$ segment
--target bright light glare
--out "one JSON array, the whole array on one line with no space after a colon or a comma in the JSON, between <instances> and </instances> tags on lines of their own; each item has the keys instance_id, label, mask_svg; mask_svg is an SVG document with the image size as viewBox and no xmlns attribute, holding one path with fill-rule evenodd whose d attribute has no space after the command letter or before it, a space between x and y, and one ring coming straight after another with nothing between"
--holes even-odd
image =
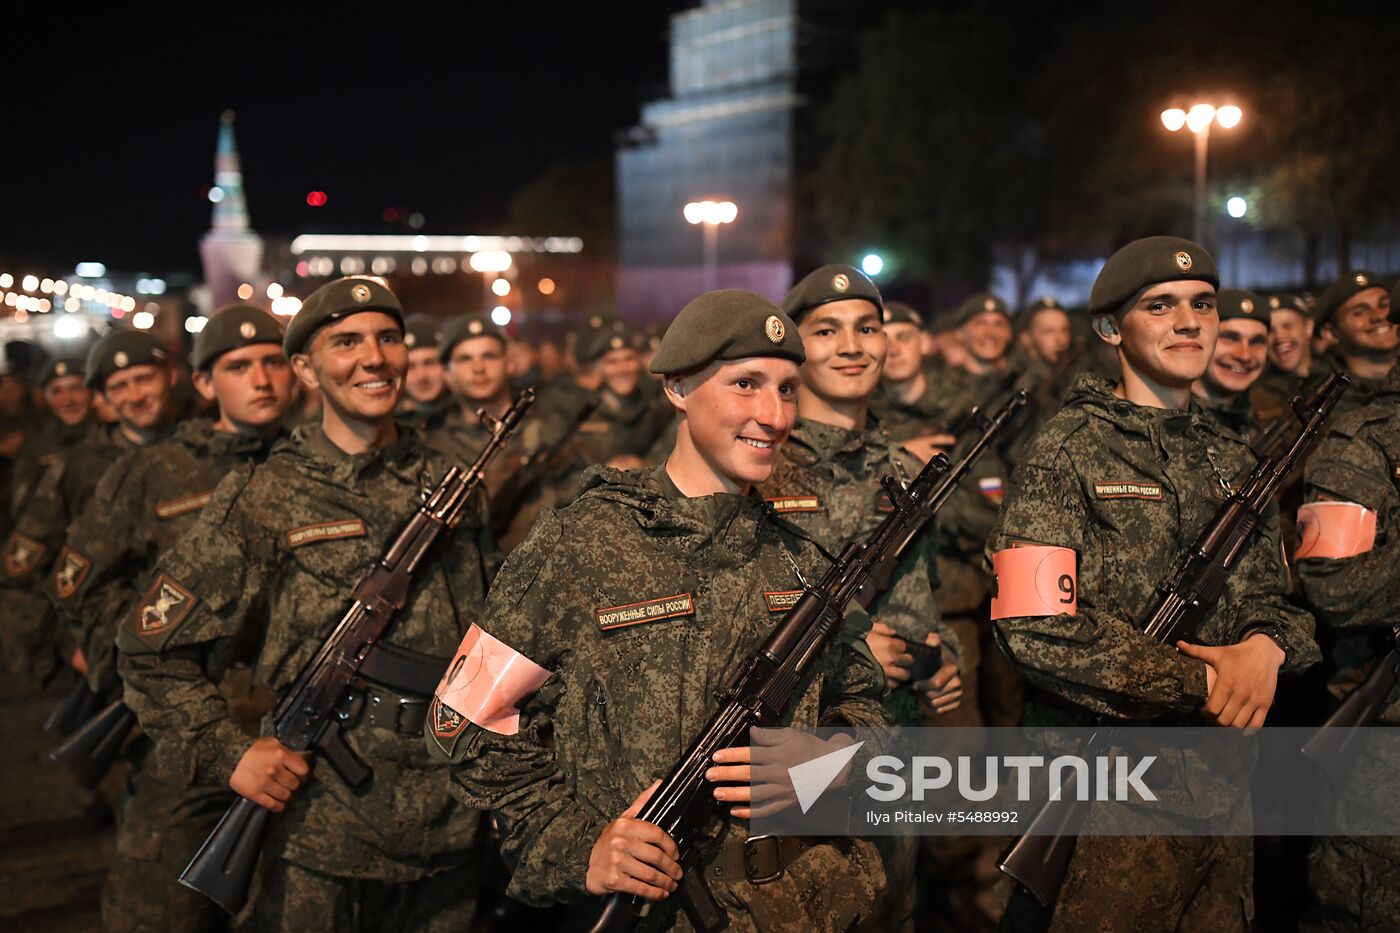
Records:
<instances>
[{"instance_id":1,"label":"bright light glare","mask_svg":"<svg viewBox=\"0 0 1400 933\"><path fill-rule=\"evenodd\" d=\"M212 186L208 193L208 200L213 203L219 203L225 198L225 192L218 186Z\"/></svg>"},{"instance_id":2,"label":"bright light glare","mask_svg":"<svg viewBox=\"0 0 1400 933\"><path fill-rule=\"evenodd\" d=\"M1166 129L1172 132L1178 131L1185 125L1187 117L1185 111L1179 108L1170 108L1162 112L1161 117L1162 122Z\"/></svg>"},{"instance_id":3,"label":"bright light glare","mask_svg":"<svg viewBox=\"0 0 1400 933\"><path fill-rule=\"evenodd\" d=\"M14 280L12 275L8 273L0 274L0 288L10 288L13 284Z\"/></svg>"},{"instance_id":4,"label":"bright light glare","mask_svg":"<svg viewBox=\"0 0 1400 933\"><path fill-rule=\"evenodd\" d=\"M237 290L237 295L240 300L246 301L251 299L254 293L254 289L252 285L248 283L242 283Z\"/></svg>"},{"instance_id":5,"label":"bright light glare","mask_svg":"<svg viewBox=\"0 0 1400 933\"><path fill-rule=\"evenodd\" d=\"M1215 116L1215 108L1209 104L1194 104L1188 112L1186 120L1188 128L1194 133L1200 133L1206 130Z\"/></svg>"},{"instance_id":6,"label":"bright light glare","mask_svg":"<svg viewBox=\"0 0 1400 933\"><path fill-rule=\"evenodd\" d=\"M64 305L65 311L70 312L75 312L79 310L81 306L81 302L77 298L70 296L65 300Z\"/></svg>"},{"instance_id":7,"label":"bright light glare","mask_svg":"<svg viewBox=\"0 0 1400 933\"><path fill-rule=\"evenodd\" d=\"M884 267L884 260L877 254L871 253L864 256L861 262L862 271L868 276L874 277L879 275Z\"/></svg>"},{"instance_id":8,"label":"bright light glare","mask_svg":"<svg viewBox=\"0 0 1400 933\"><path fill-rule=\"evenodd\" d=\"M512 314L510 309L503 305L498 305L491 310L491 319L497 326L504 327L509 324L512 318Z\"/></svg>"},{"instance_id":9,"label":"bright light glare","mask_svg":"<svg viewBox=\"0 0 1400 933\"><path fill-rule=\"evenodd\" d=\"M540 293L547 296L553 294L556 288L556 284L552 278L546 277L540 279L537 286Z\"/></svg>"},{"instance_id":10,"label":"bright light glare","mask_svg":"<svg viewBox=\"0 0 1400 933\"><path fill-rule=\"evenodd\" d=\"M510 254L502 250L485 250L471 254L470 265L472 269L478 272L503 272L511 268L512 260Z\"/></svg>"},{"instance_id":11,"label":"bright light glare","mask_svg":"<svg viewBox=\"0 0 1400 933\"><path fill-rule=\"evenodd\" d=\"M154 323L154 315L147 311L142 310L133 315L132 324L135 328L142 330L150 329Z\"/></svg>"},{"instance_id":12,"label":"bright light glare","mask_svg":"<svg viewBox=\"0 0 1400 933\"><path fill-rule=\"evenodd\" d=\"M1242 218L1245 214L1247 210L1247 203L1244 198L1236 196L1228 199L1226 205L1227 213L1233 218Z\"/></svg>"},{"instance_id":13,"label":"bright light glare","mask_svg":"<svg viewBox=\"0 0 1400 933\"><path fill-rule=\"evenodd\" d=\"M1227 105L1218 109L1215 114L1216 121L1224 128L1232 128L1238 124L1242 118L1242 110L1238 106L1232 105Z\"/></svg>"},{"instance_id":14,"label":"bright light glare","mask_svg":"<svg viewBox=\"0 0 1400 933\"><path fill-rule=\"evenodd\" d=\"M283 287L278 283L274 282L269 284L266 289L267 298L274 300L282 296L283 294Z\"/></svg>"},{"instance_id":15,"label":"bright light glare","mask_svg":"<svg viewBox=\"0 0 1400 933\"><path fill-rule=\"evenodd\" d=\"M509 281L503 278L499 278L491 283L491 289L494 294L498 296L503 297L509 294L511 290L511 286Z\"/></svg>"},{"instance_id":16,"label":"bright light glare","mask_svg":"<svg viewBox=\"0 0 1400 933\"><path fill-rule=\"evenodd\" d=\"M200 333L206 326L208 322L206 317L198 315L194 315L187 318L184 323L184 327L187 332L193 334Z\"/></svg>"},{"instance_id":17,"label":"bright light glare","mask_svg":"<svg viewBox=\"0 0 1400 933\"><path fill-rule=\"evenodd\" d=\"M56 337L67 340L82 338L88 329L81 317L69 316L65 315L56 319L53 330Z\"/></svg>"},{"instance_id":18,"label":"bright light glare","mask_svg":"<svg viewBox=\"0 0 1400 933\"><path fill-rule=\"evenodd\" d=\"M34 291L38 288L40 280L36 276L31 274L24 277L21 284L24 291Z\"/></svg>"},{"instance_id":19,"label":"bright light glare","mask_svg":"<svg viewBox=\"0 0 1400 933\"><path fill-rule=\"evenodd\" d=\"M287 296L283 296L272 300L271 309L274 314L281 316L291 316L297 313L300 309L302 303L300 299L293 296Z\"/></svg>"},{"instance_id":20,"label":"bright light glare","mask_svg":"<svg viewBox=\"0 0 1400 933\"><path fill-rule=\"evenodd\" d=\"M79 262L75 268L75 274L84 278L100 278L106 276L106 268L104 264L99 262Z\"/></svg>"},{"instance_id":21,"label":"bright light glare","mask_svg":"<svg viewBox=\"0 0 1400 933\"><path fill-rule=\"evenodd\" d=\"M683 214L688 223L695 224L703 223L713 225L732 223L737 218L737 206L731 201L716 202L711 200L697 202L688 202L683 209Z\"/></svg>"}]
</instances>

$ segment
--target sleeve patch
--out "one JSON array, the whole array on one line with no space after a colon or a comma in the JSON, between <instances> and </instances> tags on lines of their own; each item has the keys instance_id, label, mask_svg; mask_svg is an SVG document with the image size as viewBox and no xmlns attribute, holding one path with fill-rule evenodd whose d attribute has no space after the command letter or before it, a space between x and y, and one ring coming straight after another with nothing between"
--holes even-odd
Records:
<instances>
[{"instance_id":1,"label":"sleeve patch","mask_svg":"<svg viewBox=\"0 0 1400 933\"><path fill-rule=\"evenodd\" d=\"M65 600L73 596L81 586L91 568L91 561L71 546L65 545L60 553L54 576L53 587L55 595L60 599Z\"/></svg>"},{"instance_id":2,"label":"sleeve patch","mask_svg":"<svg viewBox=\"0 0 1400 933\"><path fill-rule=\"evenodd\" d=\"M1003 549L993 555L994 592L991 603L990 619L1051 616L1077 613L1077 554L1070 548L1047 546L1028 546Z\"/></svg>"},{"instance_id":3,"label":"sleeve patch","mask_svg":"<svg viewBox=\"0 0 1400 933\"><path fill-rule=\"evenodd\" d=\"M806 591L800 589L787 591L767 591L763 593L769 612L786 612L791 610L797 603Z\"/></svg>"},{"instance_id":4,"label":"sleeve patch","mask_svg":"<svg viewBox=\"0 0 1400 933\"><path fill-rule=\"evenodd\" d=\"M175 628L187 618L199 600L191 591L169 576L161 573L143 596L134 616L134 630L138 636L149 641L157 639Z\"/></svg>"},{"instance_id":5,"label":"sleeve patch","mask_svg":"<svg viewBox=\"0 0 1400 933\"><path fill-rule=\"evenodd\" d=\"M1296 554L1297 558L1325 558L1344 559L1358 556L1372 550L1376 541L1377 517L1375 512L1357 503L1334 501L1320 501L1304 505L1298 510L1297 527L1300 543Z\"/></svg>"},{"instance_id":6,"label":"sleeve patch","mask_svg":"<svg viewBox=\"0 0 1400 933\"><path fill-rule=\"evenodd\" d=\"M3 571L8 578L18 578L30 572L39 565L47 549L43 542L16 531L10 538L3 557Z\"/></svg>"},{"instance_id":7,"label":"sleeve patch","mask_svg":"<svg viewBox=\"0 0 1400 933\"><path fill-rule=\"evenodd\" d=\"M350 519L312 524L288 530L284 535L288 547L293 548L324 541L356 537L363 537L367 534L365 523L359 519Z\"/></svg>"},{"instance_id":8,"label":"sleeve patch","mask_svg":"<svg viewBox=\"0 0 1400 933\"><path fill-rule=\"evenodd\" d=\"M154 512L157 518L161 520L170 520L194 512L200 511L208 502L214 493L210 491L161 502L155 505Z\"/></svg>"}]
</instances>

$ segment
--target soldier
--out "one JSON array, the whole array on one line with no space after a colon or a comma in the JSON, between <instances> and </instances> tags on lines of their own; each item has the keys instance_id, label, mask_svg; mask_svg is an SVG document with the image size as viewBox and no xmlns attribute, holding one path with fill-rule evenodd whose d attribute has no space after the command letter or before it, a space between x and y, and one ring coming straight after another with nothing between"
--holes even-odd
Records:
<instances>
[{"instance_id":1,"label":"soldier","mask_svg":"<svg viewBox=\"0 0 1400 933\"><path fill-rule=\"evenodd\" d=\"M888 474L907 484L923 465L916 457L893 445L867 413L870 398L880 378L890 341L881 324L884 311L879 290L862 272L848 265L827 265L809 274L790 291L783 304L784 313L797 323L806 356L800 368L797 421L769 476L758 489L777 513L791 520L830 554L840 553L846 545L867 540L878 526L889 503L879 481ZM873 624L866 642L884 671L891 693L884 705L897 725L928 725L957 708L961 698L956 637L941 625L932 590L934 529L930 528L911 550L885 593L870 608ZM916 905L918 838L909 836L881 840L888 883L876 929L913 930ZM931 677L910 678L913 659L905 645L910 641L940 648L942 662ZM900 361L921 376L916 342L901 348L914 362ZM917 324L902 323L905 338L917 337Z\"/></svg>"},{"instance_id":2,"label":"soldier","mask_svg":"<svg viewBox=\"0 0 1400 933\"><path fill-rule=\"evenodd\" d=\"M1026 308L1020 315L1019 348L1028 356L1052 368L1060 365L1063 358L1070 354L1073 342L1070 317L1058 301L1049 296L1042 296Z\"/></svg>"},{"instance_id":3,"label":"soldier","mask_svg":"<svg viewBox=\"0 0 1400 933\"><path fill-rule=\"evenodd\" d=\"M190 360L195 390L217 404L216 421L192 420L179 423L169 438L125 453L104 473L93 496L68 531L64 555L86 568L75 581L55 581L54 598L86 661L89 685L101 696L118 691L114 638L118 624L140 598L140 585L161 553L189 529L223 477L241 464L264 459L279 431L280 420L293 399L293 372L281 348L282 328L270 314L254 307L233 306L217 312L196 338ZM114 857L102 891L102 921L110 931L217 929L221 915L211 902L177 883L180 872L233 798L225 790L191 787L181 762L167 758L144 737L128 743L123 752L131 768ZM249 689L246 676L238 688L226 679L224 693L247 705ZM244 728L256 728L256 716L244 717Z\"/></svg>"},{"instance_id":4,"label":"soldier","mask_svg":"<svg viewBox=\"0 0 1400 933\"><path fill-rule=\"evenodd\" d=\"M56 461L94 429L95 419L92 412L92 393L84 381L82 358L65 358L49 361L40 371L37 380L48 416L41 423L37 431L28 439L15 467L13 494L10 505L12 515L18 517L42 471Z\"/></svg>"},{"instance_id":5,"label":"soldier","mask_svg":"<svg viewBox=\"0 0 1400 933\"><path fill-rule=\"evenodd\" d=\"M126 698L161 754L178 763L193 786L231 790L278 814L261 863L266 870L252 912L253 928L284 930L466 929L474 912L479 814L458 806L447 793L444 769L429 761L420 736L432 686L483 600L493 555L480 510L468 515L421 572L404 608L364 661L361 681L338 713L347 745L374 773L356 792L323 768L313 776L308 762L269 735L252 741L238 729L216 684L243 638L259 645L255 674L277 694L287 689L327 636L363 568L378 558L428 489L450 466L393 417L407 364L400 304L380 278L356 275L326 284L311 295L288 327L282 344L300 380L320 390L324 402L322 424L296 429L260 466L236 470L222 482L182 542L163 552L149 586L118 634Z\"/></svg>"},{"instance_id":6,"label":"soldier","mask_svg":"<svg viewBox=\"0 0 1400 933\"><path fill-rule=\"evenodd\" d=\"M156 442L166 434L170 421L172 376L169 355L156 337L143 331L115 331L94 344L85 363L85 379L113 408L118 421L95 430L42 473L5 547L4 578L0 590L10 609L6 633L12 639L10 661L43 683L60 667L71 664L82 675L87 665L78 646L50 623L52 607L46 594L55 574L64 587L80 584L86 569L79 559L60 553L68 526L86 504L108 466L125 451Z\"/></svg>"},{"instance_id":7,"label":"soldier","mask_svg":"<svg viewBox=\"0 0 1400 933\"><path fill-rule=\"evenodd\" d=\"M441 332L436 350L455 404L428 433L428 444L456 463L466 466L475 461L491 436L476 413L483 409L493 416L502 416L512 403L511 385L507 369L507 341L503 331L483 315L464 315L453 319Z\"/></svg>"},{"instance_id":8,"label":"soldier","mask_svg":"<svg viewBox=\"0 0 1400 933\"><path fill-rule=\"evenodd\" d=\"M441 424L442 420L453 407L453 398L446 381L444 363L437 350L442 328L438 319L417 313L408 317L405 323L404 341L408 354L408 370L405 376L400 407L409 422L431 430Z\"/></svg>"},{"instance_id":9,"label":"soldier","mask_svg":"<svg viewBox=\"0 0 1400 933\"><path fill-rule=\"evenodd\" d=\"M1325 367L1314 365L1311 343L1314 330L1314 323L1307 306L1299 296L1276 292L1266 299L1269 309L1269 363L1259 384L1286 398L1290 398L1301 390L1304 384L1324 371Z\"/></svg>"},{"instance_id":10,"label":"soldier","mask_svg":"<svg viewBox=\"0 0 1400 933\"><path fill-rule=\"evenodd\" d=\"M660 828L634 818L642 804L708 718L714 698L800 592L799 574L811 575L825 562L816 547L747 490L766 479L794 423L802 346L795 325L772 304L747 292L718 290L694 299L673 322L652 365L680 419L675 447L663 466L637 472L595 467L585 475L585 490L569 507L542 513L527 540L512 554L495 585L480 627L469 633L434 702L426 739L436 755L453 760L453 786L465 803L497 811L505 856L516 865L509 893L529 903L546 904L617 891L660 902L647 921L650 929L688 928L672 896L682 875L674 842ZM871 913L885 877L875 847L867 841L758 837L744 845L751 803L747 745L720 752L707 776L730 818L705 827L711 844L694 870L728 914L731 929L845 930ZM794 726L883 724L884 676L861 639L860 615L853 615L821 658L819 673L783 721ZM488 691L454 676L465 657L480 650L516 673Z\"/></svg>"},{"instance_id":11,"label":"soldier","mask_svg":"<svg viewBox=\"0 0 1400 933\"><path fill-rule=\"evenodd\" d=\"M1192 388L1199 405L1222 425L1247 441L1255 439L1261 427L1251 396L1251 389L1263 372L1268 353L1269 327L1264 318L1265 304L1256 294L1242 289L1221 289L1217 296L1218 336L1210 362L1202 376Z\"/></svg>"},{"instance_id":12,"label":"soldier","mask_svg":"<svg viewBox=\"0 0 1400 933\"><path fill-rule=\"evenodd\" d=\"M1351 378L1351 384L1334 413L1335 418L1367 403L1380 388L1382 380L1395 364L1397 349L1400 345L1394 324L1389 321L1390 297L1377 276L1367 271L1356 269L1337 280L1321 296L1316 309L1318 329L1332 344L1331 353Z\"/></svg>"},{"instance_id":13,"label":"soldier","mask_svg":"<svg viewBox=\"0 0 1400 933\"><path fill-rule=\"evenodd\" d=\"M1375 663L1393 647L1400 520L1400 494L1393 478L1400 474L1400 368L1392 368L1369 403L1334 421L1306 467L1306 496L1309 504L1300 511L1299 523L1313 526L1298 553L1298 566L1306 595L1320 622L1334 630L1328 643L1329 691L1340 701L1362 681ZM1393 837L1326 836L1314 840L1309 862L1309 883L1317 900L1305 928L1326 930L1380 930L1400 928L1400 841ZM1396 763L1387 761L1384 775L1362 775L1342 800L1338 817L1364 822L1365 789L1371 777L1376 788L1388 787ZM1377 718L1378 726L1400 725L1400 704L1392 696ZM1400 304L1399 285L1390 295L1390 317L1395 321Z\"/></svg>"},{"instance_id":14,"label":"soldier","mask_svg":"<svg viewBox=\"0 0 1400 933\"><path fill-rule=\"evenodd\" d=\"M942 379L925 369L925 358L922 350L924 333L920 315L909 305L893 301L886 304L882 319L889 350L881 374L881 384L870 405L879 418L882 428L894 439L903 441L927 435L946 411L942 390ZM940 435L936 443L930 442L930 447L946 447L952 441ZM931 450L922 451L924 461L931 455Z\"/></svg>"},{"instance_id":15,"label":"soldier","mask_svg":"<svg viewBox=\"0 0 1400 933\"><path fill-rule=\"evenodd\" d=\"M1094 283L1089 310L1096 335L1116 348L1123 374L1117 386L1089 373L1079 376L1064 406L1036 436L1015 472L998 527L989 541L999 597L993 613L999 644L1029 682L1024 721L1029 725L1090 725L1100 714L1145 723L1191 723L1200 713L1222 726L1241 728L1263 725L1280 672L1306 668L1319 658L1308 615L1287 603L1275 508L1271 509L1198 634L1201 644L1161 645L1140 631L1163 575L1216 512L1226 489L1243 478L1256 462L1245 443L1191 406L1191 384L1207 370L1219 325L1216 312L1217 271L1211 257L1197 244L1171 237L1152 237L1129 244L1110 258ZM1247 837L1125 837L1080 835L1058 900L1045 911L1021 888L1015 892L1002 923L1010 929L1248 930L1252 919L1252 841ZM1017 547L1035 547L1073 580L1078 602L1071 613L1016 615L1029 605L1017 599L1037 584L1009 568ZM1240 795L1203 795L1185 820L1249 810L1247 765L1221 778Z\"/></svg>"}]
</instances>

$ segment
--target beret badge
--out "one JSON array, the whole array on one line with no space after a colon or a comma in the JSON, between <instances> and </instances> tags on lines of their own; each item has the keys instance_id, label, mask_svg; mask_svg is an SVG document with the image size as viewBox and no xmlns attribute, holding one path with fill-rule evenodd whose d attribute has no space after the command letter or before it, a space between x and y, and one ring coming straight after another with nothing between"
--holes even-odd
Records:
<instances>
[{"instance_id":1,"label":"beret badge","mask_svg":"<svg viewBox=\"0 0 1400 933\"><path fill-rule=\"evenodd\" d=\"M351 288L351 295L352 299L359 303L365 303L369 301L371 297L371 292L369 286L362 284L357 284Z\"/></svg>"},{"instance_id":2,"label":"beret badge","mask_svg":"<svg viewBox=\"0 0 1400 933\"><path fill-rule=\"evenodd\" d=\"M244 339L251 339L256 336L256 327L254 323L250 321L245 321L240 324L239 332Z\"/></svg>"},{"instance_id":3,"label":"beret badge","mask_svg":"<svg viewBox=\"0 0 1400 933\"><path fill-rule=\"evenodd\" d=\"M850 286L850 281L848 276L843 273L837 273L832 280L832 287L839 292L844 292L848 290Z\"/></svg>"},{"instance_id":4,"label":"beret badge","mask_svg":"<svg viewBox=\"0 0 1400 933\"><path fill-rule=\"evenodd\" d=\"M781 320L776 315L770 315L765 322L765 333L770 342L775 344L779 344L783 341L785 334L785 329Z\"/></svg>"},{"instance_id":5,"label":"beret badge","mask_svg":"<svg viewBox=\"0 0 1400 933\"><path fill-rule=\"evenodd\" d=\"M125 368L129 363L129 355L124 351L118 351L114 354L113 361L118 368Z\"/></svg>"},{"instance_id":6,"label":"beret badge","mask_svg":"<svg viewBox=\"0 0 1400 933\"><path fill-rule=\"evenodd\" d=\"M1175 263L1179 269L1183 272L1189 271L1193 265L1193 260L1189 253L1182 251L1178 251L1174 256Z\"/></svg>"}]
</instances>

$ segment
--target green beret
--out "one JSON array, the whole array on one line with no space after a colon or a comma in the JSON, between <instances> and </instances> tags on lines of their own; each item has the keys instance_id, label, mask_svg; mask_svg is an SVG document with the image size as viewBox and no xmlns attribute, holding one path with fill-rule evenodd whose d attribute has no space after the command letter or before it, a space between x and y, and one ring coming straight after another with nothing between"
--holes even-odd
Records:
<instances>
[{"instance_id":1,"label":"green beret","mask_svg":"<svg viewBox=\"0 0 1400 933\"><path fill-rule=\"evenodd\" d=\"M241 305L234 305L215 312L195 338L192 352L189 357L190 366L197 371L207 371L219 355L252 344L263 343L282 344L283 334L280 324L271 314L256 307Z\"/></svg>"},{"instance_id":2,"label":"green beret","mask_svg":"<svg viewBox=\"0 0 1400 933\"><path fill-rule=\"evenodd\" d=\"M1065 310L1064 306L1060 301L1049 295L1042 295L1027 306L1021 315L1023 319L1028 319L1036 313L1043 310Z\"/></svg>"},{"instance_id":3,"label":"green beret","mask_svg":"<svg viewBox=\"0 0 1400 933\"><path fill-rule=\"evenodd\" d=\"M1204 248L1186 239L1164 236L1153 236L1133 241L1120 249L1109 258L1099 273L1092 288L1088 309L1090 315L1115 315L1125 310L1152 285L1172 281L1203 281L1218 289L1219 275L1214 260Z\"/></svg>"},{"instance_id":4,"label":"green beret","mask_svg":"<svg viewBox=\"0 0 1400 933\"><path fill-rule=\"evenodd\" d=\"M390 314L402 324L404 317L400 302L382 279L376 276L355 275L338 279L321 286L307 298L288 326L283 341L284 351L290 356L303 351L317 330L329 323L360 312L375 311Z\"/></svg>"},{"instance_id":5,"label":"green beret","mask_svg":"<svg viewBox=\"0 0 1400 933\"><path fill-rule=\"evenodd\" d=\"M998 313L1010 320L1010 312L1006 303L996 296L988 292L981 292L971 296L959 307L956 313L956 322L960 326L979 313L988 312Z\"/></svg>"},{"instance_id":6,"label":"green beret","mask_svg":"<svg viewBox=\"0 0 1400 933\"><path fill-rule=\"evenodd\" d=\"M1220 289L1217 296L1219 321L1239 319L1256 320L1267 327L1269 323L1267 305L1256 293L1242 289Z\"/></svg>"},{"instance_id":7,"label":"green beret","mask_svg":"<svg viewBox=\"0 0 1400 933\"><path fill-rule=\"evenodd\" d=\"M1352 270L1340 278L1327 288L1319 298L1315 311L1316 319L1319 324L1328 323L1341 305L1362 291L1372 288L1386 288L1380 277L1366 270Z\"/></svg>"},{"instance_id":8,"label":"green beret","mask_svg":"<svg viewBox=\"0 0 1400 933\"><path fill-rule=\"evenodd\" d=\"M670 325L651 364L651 372L662 375L690 372L704 367L717 360L727 361L752 357L776 357L790 360L800 365L805 361L805 352L795 322L775 305L758 295L740 290L717 290L700 295L685 306Z\"/></svg>"},{"instance_id":9,"label":"green beret","mask_svg":"<svg viewBox=\"0 0 1400 933\"><path fill-rule=\"evenodd\" d=\"M633 336L629 328L622 321L612 320L605 322L602 326L590 329L579 335L574 350L574 356L577 363L581 365L591 364L609 352L615 350L634 349Z\"/></svg>"},{"instance_id":10,"label":"green beret","mask_svg":"<svg viewBox=\"0 0 1400 933\"><path fill-rule=\"evenodd\" d=\"M1266 302L1270 311L1287 310L1306 316L1310 315L1309 305L1301 295L1292 293L1274 293L1267 297Z\"/></svg>"},{"instance_id":11,"label":"green beret","mask_svg":"<svg viewBox=\"0 0 1400 933\"><path fill-rule=\"evenodd\" d=\"M404 322L405 327L404 344L410 350L427 348L432 349L437 349L443 328L441 320L424 314L415 314L407 317Z\"/></svg>"},{"instance_id":12,"label":"green beret","mask_svg":"<svg viewBox=\"0 0 1400 933\"><path fill-rule=\"evenodd\" d=\"M73 375L84 376L84 360L76 357L65 357L48 361L42 366L37 375L36 384L42 387L52 380Z\"/></svg>"},{"instance_id":13,"label":"green beret","mask_svg":"<svg viewBox=\"0 0 1400 933\"><path fill-rule=\"evenodd\" d=\"M944 334L955 330L959 327L958 313L954 310L940 312L932 320L930 326L930 331L935 334Z\"/></svg>"},{"instance_id":14,"label":"green beret","mask_svg":"<svg viewBox=\"0 0 1400 933\"><path fill-rule=\"evenodd\" d=\"M922 326L923 318L910 306L902 302L892 301L886 304L883 314L883 323L888 324L911 324L917 327Z\"/></svg>"},{"instance_id":15,"label":"green beret","mask_svg":"<svg viewBox=\"0 0 1400 933\"><path fill-rule=\"evenodd\" d=\"M121 370L137 365L166 365L171 357L158 338L146 331L134 330L120 330L108 334L99 340L90 350L84 367L87 386L102 389L109 378Z\"/></svg>"},{"instance_id":16,"label":"green beret","mask_svg":"<svg viewBox=\"0 0 1400 933\"><path fill-rule=\"evenodd\" d=\"M883 310L884 304L878 289L866 275L853 266L833 264L820 267L803 278L788 294L784 300L782 309L794 322L799 322L806 313L820 305L843 300L858 299L870 302L879 310Z\"/></svg>"},{"instance_id":17,"label":"green beret","mask_svg":"<svg viewBox=\"0 0 1400 933\"><path fill-rule=\"evenodd\" d=\"M447 362L456 346L466 340L484 336L496 338L504 345L506 341L506 333L485 315L471 314L452 318L443 328L438 340L438 353L443 362Z\"/></svg>"}]
</instances>

